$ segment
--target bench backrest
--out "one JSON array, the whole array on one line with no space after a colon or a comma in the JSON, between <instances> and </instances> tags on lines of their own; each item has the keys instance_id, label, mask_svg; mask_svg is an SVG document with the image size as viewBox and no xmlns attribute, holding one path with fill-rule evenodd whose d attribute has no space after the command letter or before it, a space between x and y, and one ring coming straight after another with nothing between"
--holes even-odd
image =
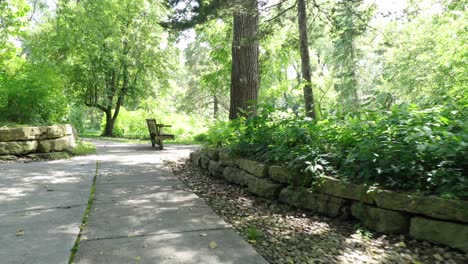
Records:
<instances>
[{"instance_id":1,"label":"bench backrest","mask_svg":"<svg viewBox=\"0 0 468 264\"><path fill-rule=\"evenodd\" d=\"M160 131L159 130L157 126L156 120L154 119L146 119L148 128L151 134L152 133L156 135L158 135Z\"/></svg>"}]
</instances>

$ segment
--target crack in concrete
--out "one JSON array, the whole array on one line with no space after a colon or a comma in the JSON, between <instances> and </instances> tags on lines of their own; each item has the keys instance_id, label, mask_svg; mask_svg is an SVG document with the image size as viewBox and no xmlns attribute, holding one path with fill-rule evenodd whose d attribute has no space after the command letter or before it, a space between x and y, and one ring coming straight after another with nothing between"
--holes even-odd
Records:
<instances>
[{"instance_id":1,"label":"crack in concrete","mask_svg":"<svg viewBox=\"0 0 468 264\"><path fill-rule=\"evenodd\" d=\"M30 209L26 210L11 211L3 213L0 213L0 215L7 215L11 214L27 212L42 211L54 209L70 209L82 206L86 206L86 204L74 204L72 205L67 205L51 207L43 208Z\"/></svg>"},{"instance_id":2,"label":"crack in concrete","mask_svg":"<svg viewBox=\"0 0 468 264\"><path fill-rule=\"evenodd\" d=\"M230 227L218 227L220 228L202 229L192 230L188 230L169 232L157 233L139 234L124 236L117 236L109 237L95 238L83 240L80 242L95 241L108 240L126 238L148 237L151 236L160 236L164 235L177 234L194 233L199 232L206 232L213 231L228 230L233 229Z\"/></svg>"},{"instance_id":3,"label":"crack in concrete","mask_svg":"<svg viewBox=\"0 0 468 264\"><path fill-rule=\"evenodd\" d=\"M139 181L135 182L133 181L127 182L129 181L119 182L99 182L97 183L101 185L114 184L137 184L142 183L140 184L146 183L150 183L167 182L171 182L178 181L178 179L168 179L170 180L165 180L147 181ZM109 176L109 178L112 178L112 176ZM98 178L100 177L99 175Z\"/></svg>"}]
</instances>

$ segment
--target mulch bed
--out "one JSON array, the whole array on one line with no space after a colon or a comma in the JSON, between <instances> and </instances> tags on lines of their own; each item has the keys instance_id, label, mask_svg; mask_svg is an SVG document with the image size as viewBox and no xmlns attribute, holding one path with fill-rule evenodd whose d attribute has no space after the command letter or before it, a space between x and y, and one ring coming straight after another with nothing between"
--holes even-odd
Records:
<instances>
[{"instance_id":1,"label":"mulch bed","mask_svg":"<svg viewBox=\"0 0 468 264\"><path fill-rule=\"evenodd\" d=\"M228 223L266 259L271 263L408 263L416 264L421 263L449 264L454 263L468 263L468 255L458 251L426 242L417 241L402 235L398 236L381 234L369 231L361 226L356 222L346 221L319 216L310 211L297 209L277 201L273 201L252 195L245 189L224 180L210 177L206 171L185 161L166 163L178 178L205 201L210 207Z\"/></svg>"}]
</instances>

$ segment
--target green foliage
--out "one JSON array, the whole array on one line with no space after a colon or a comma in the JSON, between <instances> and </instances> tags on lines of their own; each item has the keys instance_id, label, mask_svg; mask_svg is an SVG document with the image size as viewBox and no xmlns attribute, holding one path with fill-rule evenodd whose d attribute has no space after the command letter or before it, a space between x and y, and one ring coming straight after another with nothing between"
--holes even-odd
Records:
<instances>
[{"instance_id":1,"label":"green foliage","mask_svg":"<svg viewBox=\"0 0 468 264\"><path fill-rule=\"evenodd\" d=\"M356 234L365 240L369 240L373 238L374 235L373 235L372 231L371 231L364 227L359 225L355 225L354 227L355 231L355 235Z\"/></svg>"},{"instance_id":2,"label":"green foliage","mask_svg":"<svg viewBox=\"0 0 468 264\"><path fill-rule=\"evenodd\" d=\"M68 122L73 125L73 126L77 131L80 134L84 132L85 130L85 125L86 115L85 111L84 106L80 105L73 105L70 109L68 116Z\"/></svg>"},{"instance_id":3,"label":"green foliage","mask_svg":"<svg viewBox=\"0 0 468 264\"><path fill-rule=\"evenodd\" d=\"M291 109L276 110L270 106L264 106L259 109L259 115L248 119L239 119L230 123L220 122L212 127L207 137L211 145L224 146L236 154L263 161L286 165L296 174L308 175L309 180L303 181L308 184L318 175L326 174L347 179L353 182L381 186L387 188L462 198L468 197L468 119L468 101L460 99L453 102L421 110L415 105L399 105L386 112L364 112L343 118L331 116L319 122L315 122L295 115Z\"/></svg>"},{"instance_id":4,"label":"green foliage","mask_svg":"<svg viewBox=\"0 0 468 264\"><path fill-rule=\"evenodd\" d=\"M44 64L31 64L21 58L18 58L9 62L9 70L0 81L0 120L23 124L32 124L39 125L43 124L60 123L64 121L67 114L68 106L68 100L62 89L63 83L55 68L50 65Z\"/></svg>"},{"instance_id":5,"label":"green foliage","mask_svg":"<svg viewBox=\"0 0 468 264\"><path fill-rule=\"evenodd\" d=\"M165 8L159 1L143 0L127 0L123 1L105 0L99 2L86 0L87 1L59 1L60 8L56 9L56 15L51 17L46 23L42 23L38 29L27 38L26 44L32 61L47 61L59 66L65 84L62 88L72 98L90 107L94 107L109 115L112 109L116 109L123 105L129 108L137 107L141 100L153 94L157 90L168 84L166 74L170 67L171 47L164 38L165 34L158 23L164 18ZM113 123L120 113L116 110L113 116L108 117L109 124ZM106 129L106 134L111 135L113 128L110 124Z\"/></svg>"},{"instance_id":6,"label":"green foliage","mask_svg":"<svg viewBox=\"0 0 468 264\"><path fill-rule=\"evenodd\" d=\"M164 132L174 134L176 141L193 141L196 135L205 131L204 124L196 118L180 114L165 112L159 112L152 114L142 109L131 111L122 108L121 111L120 116L115 125L114 134L116 137L120 137L134 139L149 139L149 134L146 121L147 118L155 118L157 122L162 124L171 125L172 127L168 128L164 128ZM106 124L104 119L102 125Z\"/></svg>"},{"instance_id":7,"label":"green foliage","mask_svg":"<svg viewBox=\"0 0 468 264\"><path fill-rule=\"evenodd\" d=\"M264 236L262 231L254 227L249 227L246 231L247 239L250 241L255 242L253 241L257 242L262 239L264 238Z\"/></svg>"},{"instance_id":8,"label":"green foliage","mask_svg":"<svg viewBox=\"0 0 468 264\"><path fill-rule=\"evenodd\" d=\"M420 15L416 16L402 26L400 21L395 21L386 26L386 36L378 49L385 52L383 58L385 62L381 78L380 88L397 96L401 101L414 102L420 104L430 105L448 99L444 95L459 96L467 96L466 92L468 80L467 76L468 60L468 11L446 9L433 14L427 10L422 10Z\"/></svg>"},{"instance_id":9,"label":"green foliage","mask_svg":"<svg viewBox=\"0 0 468 264\"><path fill-rule=\"evenodd\" d=\"M347 112L359 106L358 83L358 62L361 56L360 51L356 43L359 36L365 33L369 22L372 16L372 8L366 8L364 3L360 1L339 1L332 10L332 21L331 34L333 37L333 56L334 76L336 77L335 88L339 95L339 106Z\"/></svg>"},{"instance_id":10,"label":"green foliage","mask_svg":"<svg viewBox=\"0 0 468 264\"><path fill-rule=\"evenodd\" d=\"M194 42L189 44L184 53L186 59L184 66L186 77L178 82L187 88L178 104L178 109L189 114L195 113L209 117L217 118L229 110L229 99L227 96L230 86L231 57L230 54L230 36L232 33L232 27L222 20L209 21L206 25L196 27L197 38Z\"/></svg>"},{"instance_id":11,"label":"green foliage","mask_svg":"<svg viewBox=\"0 0 468 264\"><path fill-rule=\"evenodd\" d=\"M29 9L29 7L24 0L4 0L0 2L0 73L3 73L4 62L5 62L15 56L16 50L15 46L11 41L13 37L17 37L23 33L24 27L27 23L27 19L26 15ZM0 82L2 78L0 74Z\"/></svg>"}]
</instances>

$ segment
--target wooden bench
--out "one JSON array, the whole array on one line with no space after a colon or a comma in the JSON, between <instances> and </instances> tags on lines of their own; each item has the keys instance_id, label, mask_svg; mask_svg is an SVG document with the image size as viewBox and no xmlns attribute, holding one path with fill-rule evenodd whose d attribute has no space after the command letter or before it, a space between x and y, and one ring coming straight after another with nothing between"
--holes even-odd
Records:
<instances>
[{"instance_id":1,"label":"wooden bench","mask_svg":"<svg viewBox=\"0 0 468 264\"><path fill-rule=\"evenodd\" d=\"M169 125L157 124L156 120L154 119L146 119L148 128L149 130L151 142L153 148L157 144L159 145L159 149L162 150L163 148L163 140L170 139L174 140L174 135L172 134L166 134L163 132L163 128L166 127L172 127Z\"/></svg>"}]
</instances>

